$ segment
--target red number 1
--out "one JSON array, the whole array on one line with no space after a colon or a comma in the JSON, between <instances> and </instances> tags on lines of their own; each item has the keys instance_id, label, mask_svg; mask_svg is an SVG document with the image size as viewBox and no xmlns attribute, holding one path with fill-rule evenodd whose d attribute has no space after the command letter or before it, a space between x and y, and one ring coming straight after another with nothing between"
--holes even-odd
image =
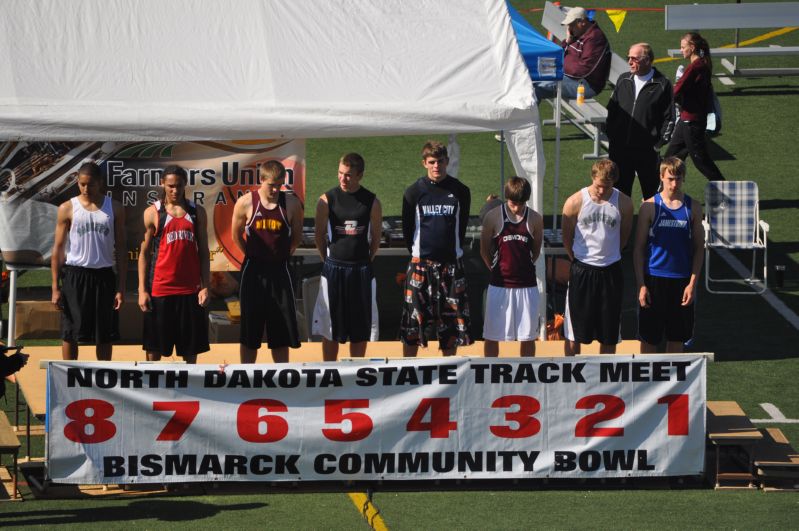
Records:
<instances>
[{"instance_id":1,"label":"red number 1","mask_svg":"<svg viewBox=\"0 0 799 531\"><path fill-rule=\"evenodd\" d=\"M667 404L667 434L670 436L687 436L689 432L688 412L689 408L689 397L686 393L685 394L669 395L663 397L658 400L658 404Z\"/></svg>"}]
</instances>

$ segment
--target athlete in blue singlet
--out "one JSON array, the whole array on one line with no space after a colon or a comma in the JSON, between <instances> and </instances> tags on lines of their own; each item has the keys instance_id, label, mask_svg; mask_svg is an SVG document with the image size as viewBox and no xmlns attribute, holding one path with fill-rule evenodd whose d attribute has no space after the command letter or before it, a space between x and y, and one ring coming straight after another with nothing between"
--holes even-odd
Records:
<instances>
[{"instance_id":1,"label":"athlete in blue singlet","mask_svg":"<svg viewBox=\"0 0 799 531\"><path fill-rule=\"evenodd\" d=\"M662 191L643 203L640 209L634 251L634 262L638 293L639 306L638 321L642 353L654 353L665 335L667 353L682 352L684 343L692 338L693 333L696 284L703 261L704 236L701 224L701 205L695 202L681 190L685 177L685 164L677 157L668 157L660 164L660 175Z\"/></svg>"}]
</instances>

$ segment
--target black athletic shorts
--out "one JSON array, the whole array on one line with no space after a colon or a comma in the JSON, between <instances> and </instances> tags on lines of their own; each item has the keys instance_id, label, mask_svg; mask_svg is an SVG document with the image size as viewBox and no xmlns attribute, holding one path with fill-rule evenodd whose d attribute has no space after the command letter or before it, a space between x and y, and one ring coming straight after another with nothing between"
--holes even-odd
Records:
<instances>
[{"instance_id":1,"label":"black athletic shorts","mask_svg":"<svg viewBox=\"0 0 799 531\"><path fill-rule=\"evenodd\" d=\"M287 263L273 264L263 263L248 259L243 264L240 286L241 325L240 334L240 343L251 349L260 349L265 329L268 347L272 349L284 347L298 348L300 346L293 287Z\"/></svg>"},{"instance_id":2,"label":"black athletic shorts","mask_svg":"<svg viewBox=\"0 0 799 531\"><path fill-rule=\"evenodd\" d=\"M324 263L320 281L320 291L315 305L312 332L336 342L343 343L349 341L354 343L372 340L377 341L377 311L375 293L375 280L371 263L346 263L327 257Z\"/></svg>"},{"instance_id":3,"label":"black athletic shorts","mask_svg":"<svg viewBox=\"0 0 799 531\"><path fill-rule=\"evenodd\" d=\"M444 350L471 344L469 308L466 277L460 259L455 263L441 263L425 259L413 258L409 264L407 271L403 309L400 327L400 339L405 344L412 345L427 346L425 330L429 322L435 326L440 349Z\"/></svg>"},{"instance_id":4,"label":"black athletic shorts","mask_svg":"<svg viewBox=\"0 0 799 531\"><path fill-rule=\"evenodd\" d=\"M681 306L682 296L690 278L671 278L652 276L646 276L645 281L650 297L650 308L638 307L638 318L639 340L656 346L662 341L664 333L667 342L687 342L692 338L694 326L694 302L687 306Z\"/></svg>"},{"instance_id":5,"label":"black athletic shorts","mask_svg":"<svg viewBox=\"0 0 799 531\"><path fill-rule=\"evenodd\" d=\"M172 355L173 348L180 357L193 356L210 350L208 338L208 316L206 310L198 303L198 294L174 295L160 297L151 297L151 311L144 314L143 329L143 350L156 353L168 357Z\"/></svg>"},{"instance_id":6,"label":"black athletic shorts","mask_svg":"<svg viewBox=\"0 0 799 531\"><path fill-rule=\"evenodd\" d=\"M571 263L569 284L567 294L567 328L566 337L580 343L587 344L595 340L607 345L616 345L619 340L623 287L623 275L620 260L606 267L592 266L576 260Z\"/></svg>"},{"instance_id":7,"label":"black athletic shorts","mask_svg":"<svg viewBox=\"0 0 799 531\"><path fill-rule=\"evenodd\" d=\"M95 269L73 266L63 266L61 273L62 314L61 323L61 337L64 341L97 344L105 344L119 339L119 312L114 310L114 305L116 290L116 277L111 267Z\"/></svg>"}]
</instances>

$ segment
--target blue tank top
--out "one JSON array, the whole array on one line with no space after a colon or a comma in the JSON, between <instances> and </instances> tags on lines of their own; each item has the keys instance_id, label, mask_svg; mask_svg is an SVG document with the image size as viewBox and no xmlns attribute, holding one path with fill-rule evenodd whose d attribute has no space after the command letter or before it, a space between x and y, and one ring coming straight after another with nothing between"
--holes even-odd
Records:
<instances>
[{"instance_id":1,"label":"blue tank top","mask_svg":"<svg viewBox=\"0 0 799 531\"><path fill-rule=\"evenodd\" d=\"M649 254L648 269L651 276L674 278L686 278L691 276L693 249L691 219L691 199L688 195L684 196L683 205L673 210L666 207L659 193L654 195L655 216L649 231L648 246Z\"/></svg>"}]
</instances>

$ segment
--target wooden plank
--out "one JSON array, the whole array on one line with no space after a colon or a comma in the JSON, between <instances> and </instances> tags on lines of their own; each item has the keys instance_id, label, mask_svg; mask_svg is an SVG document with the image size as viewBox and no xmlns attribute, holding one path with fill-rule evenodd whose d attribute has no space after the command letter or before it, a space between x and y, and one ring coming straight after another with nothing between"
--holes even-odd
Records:
<instances>
[{"instance_id":1,"label":"wooden plank","mask_svg":"<svg viewBox=\"0 0 799 531\"><path fill-rule=\"evenodd\" d=\"M766 47L734 47L712 48L710 50L711 57L748 57L771 56L794 55L799 54L799 46L770 46ZM667 54L671 57L682 57L682 53L680 49L669 49Z\"/></svg>"},{"instance_id":2,"label":"wooden plank","mask_svg":"<svg viewBox=\"0 0 799 531\"><path fill-rule=\"evenodd\" d=\"M799 26L799 2L762 2L758 3L720 4L665 5L665 30L673 30L734 29L739 28L768 28L792 26Z\"/></svg>"},{"instance_id":3,"label":"wooden plank","mask_svg":"<svg viewBox=\"0 0 799 531\"><path fill-rule=\"evenodd\" d=\"M0 484L2 484L2 490L8 498L4 499L0 495L0 500L5 502L14 501L23 501L23 498L18 489L14 492L15 484L14 479L6 466L0 466Z\"/></svg>"},{"instance_id":4,"label":"wooden plank","mask_svg":"<svg viewBox=\"0 0 799 531\"><path fill-rule=\"evenodd\" d=\"M707 401L707 422L708 438L712 441L717 443L721 442L754 441L762 439L763 435L757 430L737 403L733 401Z\"/></svg>"},{"instance_id":5,"label":"wooden plank","mask_svg":"<svg viewBox=\"0 0 799 531\"><path fill-rule=\"evenodd\" d=\"M4 412L0 411L0 452L5 453L16 453L20 447L20 442Z\"/></svg>"},{"instance_id":6,"label":"wooden plank","mask_svg":"<svg viewBox=\"0 0 799 531\"><path fill-rule=\"evenodd\" d=\"M757 446L755 452L757 458L754 462L755 466L765 469L780 468L793 469L793 477L799 477L799 453L791 445L787 438L779 428L767 428L764 432L764 438Z\"/></svg>"}]
</instances>

